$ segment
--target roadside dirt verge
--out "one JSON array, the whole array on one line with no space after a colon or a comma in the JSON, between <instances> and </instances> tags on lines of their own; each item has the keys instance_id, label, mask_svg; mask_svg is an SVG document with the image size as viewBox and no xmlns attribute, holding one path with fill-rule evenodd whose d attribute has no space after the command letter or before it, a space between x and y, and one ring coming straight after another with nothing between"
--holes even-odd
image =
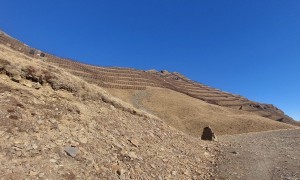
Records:
<instances>
[{"instance_id":1,"label":"roadside dirt verge","mask_svg":"<svg viewBox=\"0 0 300 180\"><path fill-rule=\"evenodd\" d=\"M220 143L223 148L220 154L215 172L216 179L241 179L245 180L262 179L266 180L270 179L274 180L281 179L285 179L296 180L300 179L300 129L294 129L292 130L279 130L266 132L242 134L241 135L223 136L219 137Z\"/></svg>"}]
</instances>

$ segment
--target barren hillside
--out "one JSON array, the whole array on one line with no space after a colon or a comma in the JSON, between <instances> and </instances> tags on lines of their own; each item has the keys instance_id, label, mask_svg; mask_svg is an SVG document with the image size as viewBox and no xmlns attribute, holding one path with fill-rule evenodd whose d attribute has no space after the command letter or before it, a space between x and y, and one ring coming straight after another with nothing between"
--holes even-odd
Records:
<instances>
[{"instance_id":1,"label":"barren hillside","mask_svg":"<svg viewBox=\"0 0 300 180\"><path fill-rule=\"evenodd\" d=\"M204 127L209 126L213 127L214 130L217 135L233 134L237 134L251 132L255 132L278 129L283 129L292 128L293 126L284 123L273 121L267 118L262 117L254 113L237 110L207 103L189 96L172 90L161 88L148 88L145 90L131 90L107 89L111 94L133 105L137 108L158 116L171 126L190 135L197 137L200 137Z\"/></svg>"},{"instance_id":2,"label":"barren hillside","mask_svg":"<svg viewBox=\"0 0 300 180\"><path fill-rule=\"evenodd\" d=\"M265 117L276 121L283 122L295 125L300 125L300 123L287 116L280 110L272 105L254 102L243 97L219 90L191 80L176 72L172 73L165 71L161 71L161 72L154 70L145 71L128 68L120 68L108 67L92 66L80 63L69 59L61 58L52 55L30 47L0 31L0 43L10 47L29 56L48 62L65 69L71 73L81 78L90 83L92 83L105 88L125 89L144 90L150 87L158 87L175 91L206 102L211 104L254 113L262 117Z\"/></svg>"},{"instance_id":3,"label":"barren hillside","mask_svg":"<svg viewBox=\"0 0 300 180\"><path fill-rule=\"evenodd\" d=\"M63 69L78 78L86 82L106 89L106 91L134 106L160 118L169 125L190 135L199 136L204 126L211 125L219 135L226 134L235 134L249 132L279 129L292 128L287 124L298 125L300 123L287 116L280 110L272 105L262 104L251 101L243 97L218 90L193 81L178 73L171 73L167 71L163 71L159 72L155 70L144 71L127 68L120 68L92 66L80 63L67 59L60 58L30 47L4 33L0 33L0 43L25 55L34 58L39 62L44 62Z\"/></svg>"},{"instance_id":4,"label":"barren hillside","mask_svg":"<svg viewBox=\"0 0 300 180\"><path fill-rule=\"evenodd\" d=\"M143 179L209 179L214 161L213 155L215 151L210 143L202 141L198 138L191 137L167 125L159 119L111 96L98 86L90 84L58 67L15 51L0 44L0 122L0 177L6 179Z\"/></svg>"}]
</instances>

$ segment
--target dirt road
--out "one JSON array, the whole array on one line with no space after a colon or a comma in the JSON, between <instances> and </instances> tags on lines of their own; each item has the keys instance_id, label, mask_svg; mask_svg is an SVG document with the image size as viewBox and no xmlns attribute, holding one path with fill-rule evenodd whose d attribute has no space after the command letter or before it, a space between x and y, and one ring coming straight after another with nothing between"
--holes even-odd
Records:
<instances>
[{"instance_id":1,"label":"dirt road","mask_svg":"<svg viewBox=\"0 0 300 180\"><path fill-rule=\"evenodd\" d=\"M232 179L255 180L275 180L279 179L300 180L300 129L294 129L292 130L281 130L257 133L251 133L239 135L227 136L223 136L218 139L223 148L218 161L218 165L215 170L216 179Z\"/></svg>"}]
</instances>

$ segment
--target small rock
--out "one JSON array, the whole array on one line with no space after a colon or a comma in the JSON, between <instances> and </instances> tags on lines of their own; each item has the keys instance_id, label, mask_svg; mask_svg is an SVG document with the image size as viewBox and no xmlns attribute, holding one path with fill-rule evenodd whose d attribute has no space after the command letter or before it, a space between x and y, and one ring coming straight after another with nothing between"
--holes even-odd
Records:
<instances>
[{"instance_id":1,"label":"small rock","mask_svg":"<svg viewBox=\"0 0 300 180\"><path fill-rule=\"evenodd\" d=\"M30 170L29 175L31 176L35 176L39 174L40 173Z\"/></svg>"},{"instance_id":2,"label":"small rock","mask_svg":"<svg viewBox=\"0 0 300 180\"><path fill-rule=\"evenodd\" d=\"M129 157L133 159L137 159L138 158L135 152L132 151L131 150L128 154Z\"/></svg>"},{"instance_id":3,"label":"small rock","mask_svg":"<svg viewBox=\"0 0 300 180\"><path fill-rule=\"evenodd\" d=\"M238 152L237 151L233 151L230 153L234 154L238 154Z\"/></svg>"},{"instance_id":4,"label":"small rock","mask_svg":"<svg viewBox=\"0 0 300 180\"><path fill-rule=\"evenodd\" d=\"M113 164L111 167L113 172L117 173L120 177L121 176L127 171L121 167L121 166L117 164Z\"/></svg>"},{"instance_id":5,"label":"small rock","mask_svg":"<svg viewBox=\"0 0 300 180\"><path fill-rule=\"evenodd\" d=\"M16 140L14 143L15 145L20 144L23 142Z\"/></svg>"},{"instance_id":6,"label":"small rock","mask_svg":"<svg viewBox=\"0 0 300 180\"><path fill-rule=\"evenodd\" d=\"M150 132L149 135L153 138L155 138L155 135L154 134Z\"/></svg>"},{"instance_id":7,"label":"small rock","mask_svg":"<svg viewBox=\"0 0 300 180\"><path fill-rule=\"evenodd\" d=\"M113 145L118 148L121 149L123 149L123 146L120 144L116 142L113 142Z\"/></svg>"},{"instance_id":8,"label":"small rock","mask_svg":"<svg viewBox=\"0 0 300 180\"><path fill-rule=\"evenodd\" d=\"M85 137L80 137L78 138L81 143L86 144L88 141L89 140Z\"/></svg>"},{"instance_id":9,"label":"small rock","mask_svg":"<svg viewBox=\"0 0 300 180\"><path fill-rule=\"evenodd\" d=\"M204 152L204 156L207 157L211 156L210 155L208 152Z\"/></svg>"},{"instance_id":10,"label":"small rock","mask_svg":"<svg viewBox=\"0 0 300 180\"><path fill-rule=\"evenodd\" d=\"M130 139L129 141L133 146L138 147L139 146L139 142L135 139L131 138L133 139Z\"/></svg>"},{"instance_id":11,"label":"small rock","mask_svg":"<svg viewBox=\"0 0 300 180\"><path fill-rule=\"evenodd\" d=\"M174 176L177 175L177 171L172 171L172 175Z\"/></svg>"},{"instance_id":12,"label":"small rock","mask_svg":"<svg viewBox=\"0 0 300 180\"><path fill-rule=\"evenodd\" d=\"M38 89L42 88L41 87L41 84L37 82L38 83L34 83L33 86L33 88Z\"/></svg>"},{"instance_id":13,"label":"small rock","mask_svg":"<svg viewBox=\"0 0 300 180\"><path fill-rule=\"evenodd\" d=\"M117 109L112 105L110 105L109 109L110 107L110 111L111 110L115 111Z\"/></svg>"},{"instance_id":14,"label":"small rock","mask_svg":"<svg viewBox=\"0 0 300 180\"><path fill-rule=\"evenodd\" d=\"M116 172L117 171L121 168L120 167L118 164L114 164L111 166L112 170L112 171Z\"/></svg>"},{"instance_id":15,"label":"small rock","mask_svg":"<svg viewBox=\"0 0 300 180\"><path fill-rule=\"evenodd\" d=\"M37 122L39 125L43 124L43 120L37 120Z\"/></svg>"},{"instance_id":16,"label":"small rock","mask_svg":"<svg viewBox=\"0 0 300 180\"><path fill-rule=\"evenodd\" d=\"M52 124L56 123L56 120L54 119L50 119L50 121Z\"/></svg>"},{"instance_id":17,"label":"small rock","mask_svg":"<svg viewBox=\"0 0 300 180\"><path fill-rule=\"evenodd\" d=\"M72 147L75 147L79 145L79 143L75 141L71 141L70 143Z\"/></svg>"},{"instance_id":18,"label":"small rock","mask_svg":"<svg viewBox=\"0 0 300 180\"><path fill-rule=\"evenodd\" d=\"M11 80L15 82L19 83L22 79L20 75L16 75L14 76L13 76Z\"/></svg>"},{"instance_id":19,"label":"small rock","mask_svg":"<svg viewBox=\"0 0 300 180\"><path fill-rule=\"evenodd\" d=\"M66 147L64 150L67 154L68 155L74 158L74 156L75 158L78 152L78 149L74 147Z\"/></svg>"},{"instance_id":20,"label":"small rock","mask_svg":"<svg viewBox=\"0 0 300 180\"><path fill-rule=\"evenodd\" d=\"M26 81L21 81L20 83L25 86L31 88L32 87L32 83L30 81L24 80Z\"/></svg>"},{"instance_id":21,"label":"small rock","mask_svg":"<svg viewBox=\"0 0 300 180\"><path fill-rule=\"evenodd\" d=\"M33 149L37 149L39 147L35 144L33 144L31 145Z\"/></svg>"},{"instance_id":22,"label":"small rock","mask_svg":"<svg viewBox=\"0 0 300 180\"><path fill-rule=\"evenodd\" d=\"M119 168L117 171L117 173L120 177L121 176L126 172L123 168Z\"/></svg>"},{"instance_id":23,"label":"small rock","mask_svg":"<svg viewBox=\"0 0 300 180\"><path fill-rule=\"evenodd\" d=\"M29 151L33 149L32 146L33 145L29 145L24 149L27 151Z\"/></svg>"},{"instance_id":24,"label":"small rock","mask_svg":"<svg viewBox=\"0 0 300 180\"><path fill-rule=\"evenodd\" d=\"M104 114L108 114L108 110L109 112L108 108L104 107L102 107L100 108L98 113Z\"/></svg>"},{"instance_id":25,"label":"small rock","mask_svg":"<svg viewBox=\"0 0 300 180\"><path fill-rule=\"evenodd\" d=\"M40 178L44 177L45 174L44 173L40 173L39 176Z\"/></svg>"},{"instance_id":26,"label":"small rock","mask_svg":"<svg viewBox=\"0 0 300 180\"><path fill-rule=\"evenodd\" d=\"M55 163L58 161L55 159L50 159L50 162Z\"/></svg>"}]
</instances>

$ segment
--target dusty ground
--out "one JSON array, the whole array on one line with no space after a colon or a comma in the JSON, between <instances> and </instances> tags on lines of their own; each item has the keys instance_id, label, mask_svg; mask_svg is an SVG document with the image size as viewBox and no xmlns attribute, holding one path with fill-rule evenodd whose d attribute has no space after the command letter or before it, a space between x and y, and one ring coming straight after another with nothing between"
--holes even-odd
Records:
<instances>
[{"instance_id":1,"label":"dusty ground","mask_svg":"<svg viewBox=\"0 0 300 180\"><path fill-rule=\"evenodd\" d=\"M152 115L137 109L112 96L99 87L88 83L79 78L72 75L57 67L48 64L40 60L31 58L0 45L0 179L110 179L210 179L216 151L213 143L202 141L198 138L191 137L171 127Z\"/></svg>"},{"instance_id":2,"label":"dusty ground","mask_svg":"<svg viewBox=\"0 0 300 180\"><path fill-rule=\"evenodd\" d=\"M280 130L265 132L244 134L232 136L223 136L219 138L222 149L220 158L218 161L218 166L215 171L215 175L217 179L233 179L254 180L258 179L265 180L278 180L276 179L296 180L300 179L300 129L295 129L293 130Z\"/></svg>"}]
</instances>

